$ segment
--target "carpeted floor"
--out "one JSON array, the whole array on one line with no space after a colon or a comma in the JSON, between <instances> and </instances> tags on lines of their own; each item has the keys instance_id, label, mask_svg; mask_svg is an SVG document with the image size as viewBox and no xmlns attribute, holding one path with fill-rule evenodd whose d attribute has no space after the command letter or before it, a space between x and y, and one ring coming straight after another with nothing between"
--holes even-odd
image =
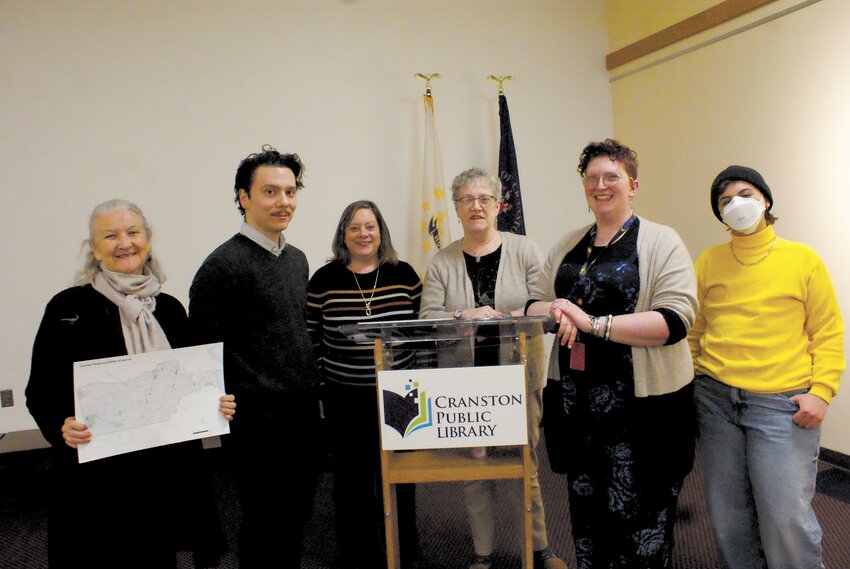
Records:
<instances>
[{"instance_id":1,"label":"carpeted floor","mask_svg":"<svg viewBox=\"0 0 850 569\"><path fill-rule=\"evenodd\" d=\"M471 546L459 485L452 483L420 485L417 489L417 508L423 569L466 569L471 555ZM45 550L46 518L45 508L31 488L37 488L40 474L36 470L19 492L9 490L8 477L2 481L5 488L0 508L0 569L40 569L47 567ZM821 463L815 507L824 531L825 562L828 569L850 569L850 475L844 470ZM687 478L680 502L680 521L677 526L674 569L717 569L717 565L704 505L701 478L698 468ZM307 530L306 551L302 569L336 569L334 547L333 510L330 495L332 481L329 475L324 475L316 498L314 515ZM546 507L550 544L566 560L569 567L575 567L569 521L565 478L551 473L545 460L545 450L541 448L541 482ZM237 569L235 536L239 518L239 510L231 480L224 469L216 474L218 498L229 549L220 565L220 569ZM508 510L506 499L499 517L496 562L500 569L521 567L519 552L520 535L518 521ZM181 555L179 568L192 569L189 555Z\"/></svg>"}]
</instances>

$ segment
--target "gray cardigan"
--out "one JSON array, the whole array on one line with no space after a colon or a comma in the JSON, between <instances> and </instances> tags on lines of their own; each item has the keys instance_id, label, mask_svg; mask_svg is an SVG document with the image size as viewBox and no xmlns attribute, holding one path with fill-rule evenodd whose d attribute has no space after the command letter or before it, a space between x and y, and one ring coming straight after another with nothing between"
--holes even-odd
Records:
<instances>
[{"instance_id":1,"label":"gray cardigan","mask_svg":"<svg viewBox=\"0 0 850 569\"><path fill-rule=\"evenodd\" d=\"M460 239L443 249L433 258L426 271L419 318L443 318L451 315L456 309L475 308L475 298L472 283L467 274L466 265ZM534 242L528 238L510 233L500 232L502 240L502 251L496 281L496 310L505 313L524 308L532 290L538 287L542 274L541 252ZM542 337L529 344L529 389L532 391L543 388ZM441 352L440 365L471 365L471 350L458 347L451 358ZM507 362L508 353L502 352L501 361Z\"/></svg>"},{"instance_id":2,"label":"gray cardigan","mask_svg":"<svg viewBox=\"0 0 850 569\"><path fill-rule=\"evenodd\" d=\"M679 315L688 331L693 326L697 309L696 280L692 261L686 248L679 236L673 229L640 217L637 242L639 266L640 289L635 312L651 311L660 308L667 308ZM635 395L641 397L675 392L692 381L694 374L692 360L687 342L682 340L672 345L653 347L632 347ZM551 301L555 299L554 283L560 266L566 254L576 246L591 226L586 226L567 234L550 251L544 267L544 274L536 288L532 289L531 297L537 300ZM560 344L555 343L550 358L549 377L560 380L557 351Z\"/></svg>"}]
</instances>

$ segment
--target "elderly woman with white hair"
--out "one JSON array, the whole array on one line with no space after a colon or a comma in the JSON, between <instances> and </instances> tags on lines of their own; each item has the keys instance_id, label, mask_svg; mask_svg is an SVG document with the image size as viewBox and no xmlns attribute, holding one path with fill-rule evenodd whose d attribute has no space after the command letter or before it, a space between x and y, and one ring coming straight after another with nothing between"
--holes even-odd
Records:
<instances>
[{"instance_id":1,"label":"elderly woman with white hair","mask_svg":"<svg viewBox=\"0 0 850 569\"><path fill-rule=\"evenodd\" d=\"M193 551L197 567L218 566L221 530L209 480L200 465L199 440L129 453L79 464L76 449L92 440L88 426L75 418L73 363L79 361L183 347L192 344L185 310L178 300L160 291L164 276L151 252L151 229L140 208L129 202L115 199L96 206L91 216L87 258L74 286L57 294L48 304L34 343L30 378L26 391L28 409L51 446L48 497L48 552L50 568L89 566L175 568L177 550ZM234 396L221 395L219 410L229 421L235 414Z\"/></svg>"}]
</instances>

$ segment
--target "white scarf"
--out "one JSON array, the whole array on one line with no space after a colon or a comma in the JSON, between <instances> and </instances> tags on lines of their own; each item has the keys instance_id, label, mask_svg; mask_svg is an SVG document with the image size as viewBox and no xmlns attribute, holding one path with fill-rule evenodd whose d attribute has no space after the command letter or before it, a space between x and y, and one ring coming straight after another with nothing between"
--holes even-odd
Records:
<instances>
[{"instance_id":1,"label":"white scarf","mask_svg":"<svg viewBox=\"0 0 850 569\"><path fill-rule=\"evenodd\" d=\"M164 332L153 314L156 304L155 296L160 293L160 283L147 267L142 275L120 273L107 270L101 265L101 271L95 275L92 285L94 289L102 294L119 308L121 325L128 354L142 353L169 349L170 345Z\"/></svg>"}]
</instances>

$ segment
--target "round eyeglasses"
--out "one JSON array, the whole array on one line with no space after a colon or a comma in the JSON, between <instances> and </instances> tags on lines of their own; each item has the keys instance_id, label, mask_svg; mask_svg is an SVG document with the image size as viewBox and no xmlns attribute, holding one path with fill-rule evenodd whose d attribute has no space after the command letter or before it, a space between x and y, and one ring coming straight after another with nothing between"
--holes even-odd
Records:
<instances>
[{"instance_id":1,"label":"round eyeglasses","mask_svg":"<svg viewBox=\"0 0 850 569\"><path fill-rule=\"evenodd\" d=\"M598 186L601 179L604 188L617 184L624 177L617 173L607 173L601 176L593 176L587 175L582 178L582 182L585 189L594 189ZM628 179L632 178L629 176L624 176Z\"/></svg>"}]
</instances>

